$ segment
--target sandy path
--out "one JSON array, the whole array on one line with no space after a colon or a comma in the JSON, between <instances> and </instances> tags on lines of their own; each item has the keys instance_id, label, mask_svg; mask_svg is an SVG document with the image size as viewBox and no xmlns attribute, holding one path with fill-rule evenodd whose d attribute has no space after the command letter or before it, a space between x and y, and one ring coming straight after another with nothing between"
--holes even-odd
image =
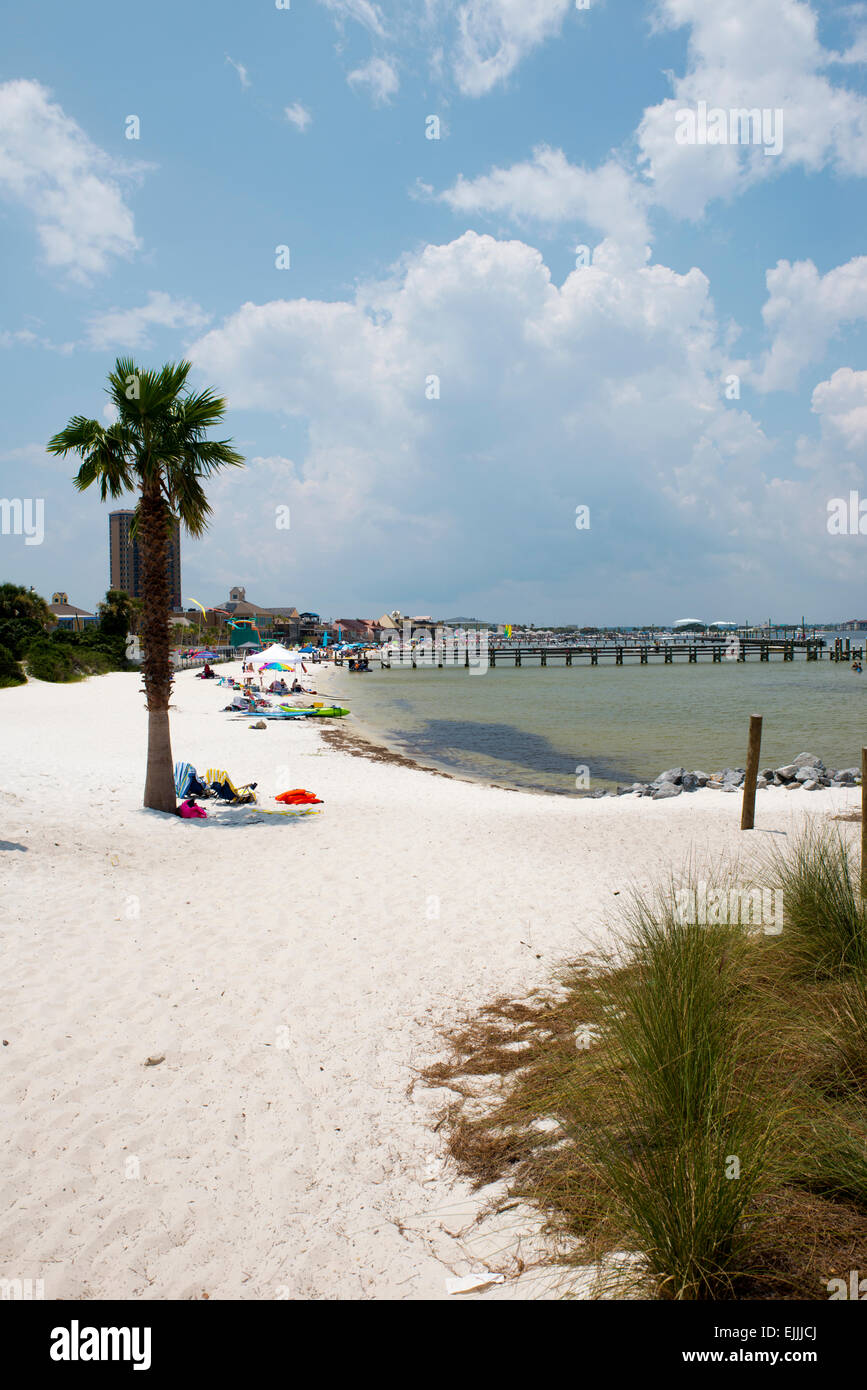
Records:
<instances>
[{"instance_id":1,"label":"sandy path","mask_svg":"<svg viewBox=\"0 0 867 1390\"><path fill-rule=\"evenodd\" d=\"M45 1279L45 1297L164 1298L441 1298L447 1276L476 1268L475 1251L451 1235L477 1203L449 1170L429 1121L442 1096L411 1084L415 1067L439 1052L437 1029L472 1005L545 982L557 961L604 937L614 893L681 863L692 844L713 855L740 847L740 797L704 792L666 802L585 802L508 793L326 749L315 726L275 725L260 733L218 711L225 694L185 672L175 688L174 757L227 767L237 782L257 780L265 801L287 786L308 785L327 800L325 814L307 821L235 825L186 823L141 810L145 722L137 676L117 674L66 688L39 684L0 693L0 886L3 964L0 998L3 1205L0 1220L0 1277ZM848 808L857 791L758 794L758 827L786 831L807 811Z\"/></svg>"}]
</instances>

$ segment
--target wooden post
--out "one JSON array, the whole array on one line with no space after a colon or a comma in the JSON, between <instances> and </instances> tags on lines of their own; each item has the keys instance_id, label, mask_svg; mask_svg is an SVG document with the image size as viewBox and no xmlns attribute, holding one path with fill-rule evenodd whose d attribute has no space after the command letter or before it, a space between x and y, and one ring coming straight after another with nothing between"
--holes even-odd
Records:
<instances>
[{"instance_id":1,"label":"wooden post","mask_svg":"<svg viewBox=\"0 0 867 1390\"><path fill-rule=\"evenodd\" d=\"M752 715L750 720L748 750L744 784L741 825L742 830L754 829L756 785L759 765L762 729L762 716Z\"/></svg>"},{"instance_id":2,"label":"wooden post","mask_svg":"<svg viewBox=\"0 0 867 1390\"><path fill-rule=\"evenodd\" d=\"M867 902L867 747L862 747L861 758L861 889L862 904Z\"/></svg>"}]
</instances>

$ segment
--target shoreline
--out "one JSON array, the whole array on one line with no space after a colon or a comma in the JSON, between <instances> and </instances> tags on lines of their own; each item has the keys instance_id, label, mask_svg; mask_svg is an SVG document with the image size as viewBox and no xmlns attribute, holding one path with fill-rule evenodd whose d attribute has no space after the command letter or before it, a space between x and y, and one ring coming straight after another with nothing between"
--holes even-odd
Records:
<instances>
[{"instance_id":1,"label":"shoreline","mask_svg":"<svg viewBox=\"0 0 867 1390\"><path fill-rule=\"evenodd\" d=\"M618 785L616 790L580 791L572 792L544 787L509 785L502 781L492 781L487 773L474 775L466 769L456 769L423 763L394 747L384 735L350 711L351 724L347 729L347 720L340 720L322 731L331 744L352 756L387 762L468 784L486 786L497 790L571 801L618 799L629 797L640 799L671 799L672 793L662 788L665 783L691 795L707 787L729 793L743 790L743 769L718 769L712 773L690 772L685 768L662 770L654 778ZM857 774L852 780L834 782L832 786L808 787L810 792L860 785L860 768L853 767L849 770ZM763 773L758 780L757 791L787 789L782 778L766 779ZM777 769L765 768L765 772L778 773L789 766L800 770L799 759L808 759L811 755L801 751ZM342 687L338 695L343 703L351 701L351 693ZM816 759L824 775L825 767L819 754ZM687 776L672 778L672 770ZM730 776L736 772L741 773L740 780ZM338 676L334 668L329 668L330 674ZM799 789L800 783L791 788Z\"/></svg>"}]
</instances>

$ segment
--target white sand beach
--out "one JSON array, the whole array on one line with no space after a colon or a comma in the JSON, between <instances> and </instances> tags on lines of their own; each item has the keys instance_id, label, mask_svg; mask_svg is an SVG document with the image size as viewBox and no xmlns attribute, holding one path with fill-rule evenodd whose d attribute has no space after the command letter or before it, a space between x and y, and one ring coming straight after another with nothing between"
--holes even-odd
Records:
<instances>
[{"instance_id":1,"label":"white sand beach","mask_svg":"<svg viewBox=\"0 0 867 1390\"><path fill-rule=\"evenodd\" d=\"M323 815L291 822L227 810L218 821L190 822L141 809L147 722L137 674L114 674L66 687L38 683L0 692L0 857L3 959L0 1012L3 1123L0 1277L44 1279L45 1298L447 1299L447 1280L491 1268L507 1278L468 1298L536 1297L557 1290L516 1273L515 1253L532 1237L532 1222L518 1211L488 1244L467 1228L489 1194L472 1195L451 1169L432 1121L446 1095L414 1081L418 1068L442 1053L439 1029L501 993L521 994L549 980L557 963L606 938L619 893L681 867L689 854L750 853L809 814L847 810L859 802L859 791L758 792L756 833L739 832L741 797L704 791L662 802L629 798L590 801L510 792L359 757L327 746L311 722L273 723L263 732L221 711L227 693L187 672L177 678L172 719L174 759L227 768L237 783L256 781L265 807L286 787L305 786L325 799Z\"/></svg>"}]
</instances>

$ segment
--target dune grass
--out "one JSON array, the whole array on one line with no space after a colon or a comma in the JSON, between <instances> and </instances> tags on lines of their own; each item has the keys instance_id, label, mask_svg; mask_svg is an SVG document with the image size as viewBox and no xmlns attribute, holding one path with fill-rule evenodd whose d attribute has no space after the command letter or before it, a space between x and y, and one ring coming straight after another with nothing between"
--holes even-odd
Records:
<instances>
[{"instance_id":1,"label":"dune grass","mask_svg":"<svg viewBox=\"0 0 867 1390\"><path fill-rule=\"evenodd\" d=\"M552 1231L571 1237L571 1261L585 1266L627 1251L634 1256L616 1284L600 1285L600 1296L637 1295L667 1299L826 1298L828 1280L867 1264L867 978L863 906L849 848L836 828L808 828L787 853L764 864L764 884L783 889L784 926L779 936L735 920L702 924L682 921L674 905L674 885L628 902L615 949L608 958L566 969L547 991L523 1001L499 1000L450 1035L451 1056L426 1071L427 1081L455 1092L445 1114L451 1155L477 1187L506 1180L510 1200L521 1197L544 1213Z\"/></svg>"}]
</instances>

